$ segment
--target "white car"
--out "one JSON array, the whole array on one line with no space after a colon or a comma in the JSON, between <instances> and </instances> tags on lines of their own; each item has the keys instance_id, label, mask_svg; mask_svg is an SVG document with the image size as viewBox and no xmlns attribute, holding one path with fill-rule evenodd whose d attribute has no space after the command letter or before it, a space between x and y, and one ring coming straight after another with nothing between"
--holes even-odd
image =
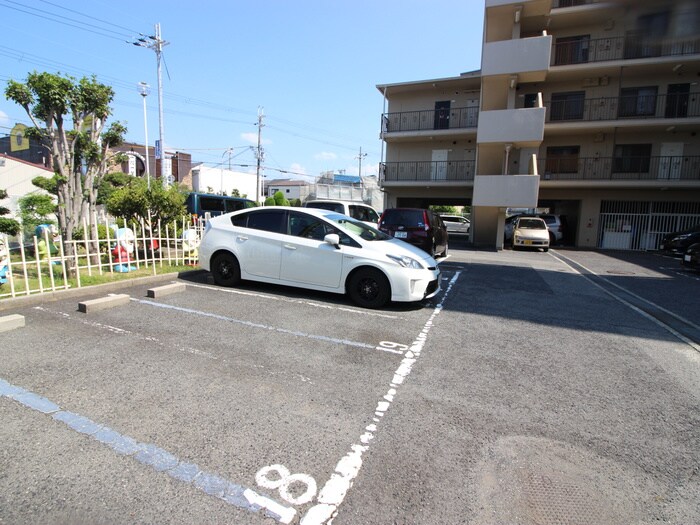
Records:
<instances>
[{"instance_id":1,"label":"white car","mask_svg":"<svg viewBox=\"0 0 700 525\"><path fill-rule=\"evenodd\" d=\"M512 248L515 250L519 248L542 248L547 253L550 243L550 237L548 228L546 223L542 218L532 217L519 217L515 223L513 234Z\"/></svg>"},{"instance_id":2,"label":"white car","mask_svg":"<svg viewBox=\"0 0 700 525\"><path fill-rule=\"evenodd\" d=\"M462 216L456 215L444 215L440 215L445 225L448 233L453 234L468 234L470 230L470 220Z\"/></svg>"},{"instance_id":3,"label":"white car","mask_svg":"<svg viewBox=\"0 0 700 525\"><path fill-rule=\"evenodd\" d=\"M432 297L440 291L440 272L435 259L422 250L392 237L348 216L323 209L269 206L243 210L211 218L207 223L199 248L200 267L211 272L216 283L223 286L235 286L242 279L311 289L348 295L358 305L369 308L380 308L390 301L413 302Z\"/></svg>"},{"instance_id":4,"label":"white car","mask_svg":"<svg viewBox=\"0 0 700 525\"><path fill-rule=\"evenodd\" d=\"M320 199L307 201L303 207L331 210L351 217L375 228L377 227L380 216L376 210L370 206L360 202L333 200L325 200Z\"/></svg>"}]
</instances>

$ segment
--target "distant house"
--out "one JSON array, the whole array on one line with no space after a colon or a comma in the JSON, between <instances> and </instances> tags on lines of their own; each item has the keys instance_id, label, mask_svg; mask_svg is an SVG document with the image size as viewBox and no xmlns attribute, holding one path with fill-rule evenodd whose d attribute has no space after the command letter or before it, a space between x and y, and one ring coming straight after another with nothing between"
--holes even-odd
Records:
<instances>
[{"instance_id":1,"label":"distant house","mask_svg":"<svg viewBox=\"0 0 700 525\"><path fill-rule=\"evenodd\" d=\"M19 207L18 200L22 197L32 192L46 194L45 190L36 187L31 182L35 177L42 176L49 178L53 176L53 171L41 165L35 164L9 156L5 154L0 154L0 189L5 190L8 194L8 198L0 201L0 205L9 209L10 213L7 218L19 219Z\"/></svg>"},{"instance_id":2,"label":"distant house","mask_svg":"<svg viewBox=\"0 0 700 525\"><path fill-rule=\"evenodd\" d=\"M304 201L310 193L310 185L305 181L294 179L274 179L265 181L264 195L267 197L273 196L279 190L288 200L297 199Z\"/></svg>"},{"instance_id":3,"label":"distant house","mask_svg":"<svg viewBox=\"0 0 700 525\"><path fill-rule=\"evenodd\" d=\"M229 170L219 167L215 168L206 166L202 164L196 164L192 169L191 187L194 192L221 194L222 190L229 196L233 195L233 190L237 190L240 196L255 200L256 194L257 175L253 173L247 173Z\"/></svg>"},{"instance_id":4,"label":"distant house","mask_svg":"<svg viewBox=\"0 0 700 525\"><path fill-rule=\"evenodd\" d=\"M166 151L166 163L155 157L155 147L148 147L148 166L151 178L158 179L163 175L169 177L169 182L183 184L190 187L191 183L192 158L191 154L177 151ZM120 171L138 177L146 177L146 146L133 143L124 143L112 149L112 152L120 152L126 155L128 159L114 167L111 171Z\"/></svg>"}]
</instances>

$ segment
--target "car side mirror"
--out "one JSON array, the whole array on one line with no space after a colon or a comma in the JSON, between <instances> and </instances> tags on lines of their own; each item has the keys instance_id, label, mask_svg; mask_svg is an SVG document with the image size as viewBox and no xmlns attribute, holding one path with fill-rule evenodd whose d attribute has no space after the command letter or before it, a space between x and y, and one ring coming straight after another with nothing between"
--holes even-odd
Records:
<instances>
[{"instance_id":1,"label":"car side mirror","mask_svg":"<svg viewBox=\"0 0 700 525\"><path fill-rule=\"evenodd\" d=\"M324 238L324 242L325 242L333 246L337 249L340 249L340 239L339 235L334 233L329 233L331 234L327 234Z\"/></svg>"}]
</instances>

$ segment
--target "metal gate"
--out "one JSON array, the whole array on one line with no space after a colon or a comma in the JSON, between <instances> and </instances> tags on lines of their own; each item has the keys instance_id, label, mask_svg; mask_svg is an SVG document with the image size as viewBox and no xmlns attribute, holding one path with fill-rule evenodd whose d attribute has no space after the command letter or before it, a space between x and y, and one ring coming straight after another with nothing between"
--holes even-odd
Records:
<instances>
[{"instance_id":1,"label":"metal gate","mask_svg":"<svg viewBox=\"0 0 700 525\"><path fill-rule=\"evenodd\" d=\"M602 201L597 242L597 247L605 249L630 250L654 250L658 249L661 239L665 234L688 229L700 223L700 202L660 202L638 201Z\"/></svg>"}]
</instances>

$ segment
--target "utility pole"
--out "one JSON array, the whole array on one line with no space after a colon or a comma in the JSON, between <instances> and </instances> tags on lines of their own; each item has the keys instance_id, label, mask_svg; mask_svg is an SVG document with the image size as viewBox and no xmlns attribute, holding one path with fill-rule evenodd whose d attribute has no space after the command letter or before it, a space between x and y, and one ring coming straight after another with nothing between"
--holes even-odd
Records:
<instances>
[{"instance_id":1,"label":"utility pole","mask_svg":"<svg viewBox=\"0 0 700 525\"><path fill-rule=\"evenodd\" d=\"M155 36L141 37L131 44L151 49L155 51L157 59L158 98L159 110L159 132L161 171L161 178L165 187L169 186L169 181L164 175L164 167L166 158L165 151L164 133L163 112L163 101L162 78L161 57L163 47L170 43L161 39L160 23L155 24Z\"/></svg>"},{"instance_id":2,"label":"utility pole","mask_svg":"<svg viewBox=\"0 0 700 525\"><path fill-rule=\"evenodd\" d=\"M358 173L361 181L362 181L362 159L366 157L367 155L366 153L362 154L362 148L360 147L359 153L358 157L356 157L359 161Z\"/></svg>"},{"instance_id":3,"label":"utility pole","mask_svg":"<svg viewBox=\"0 0 700 525\"><path fill-rule=\"evenodd\" d=\"M261 146L261 131L263 126L264 128L263 119L264 119L263 108L259 107L258 110L258 120L257 124L258 128L257 155L257 168L256 172L257 176L256 191L256 202L260 202L260 189L261 166L263 159L264 152Z\"/></svg>"},{"instance_id":4,"label":"utility pole","mask_svg":"<svg viewBox=\"0 0 700 525\"><path fill-rule=\"evenodd\" d=\"M362 154L362 149L360 146L359 154L357 158L359 162L358 171L360 182L361 197L362 197L363 201L365 197L364 192L364 185L362 177L362 159L368 155L366 153Z\"/></svg>"}]
</instances>

